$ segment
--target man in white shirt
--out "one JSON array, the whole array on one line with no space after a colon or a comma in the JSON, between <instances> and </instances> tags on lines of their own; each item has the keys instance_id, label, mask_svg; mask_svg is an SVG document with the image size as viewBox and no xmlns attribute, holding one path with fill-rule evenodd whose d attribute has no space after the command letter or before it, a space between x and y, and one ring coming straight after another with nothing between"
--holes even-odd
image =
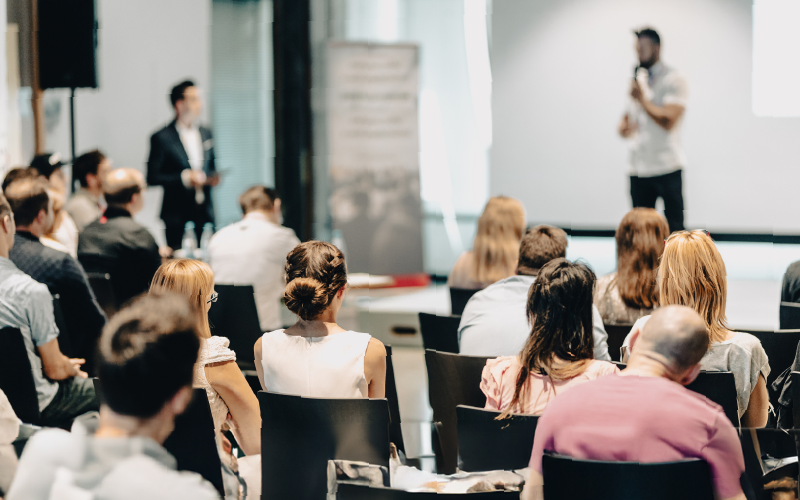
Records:
<instances>
[{"instance_id":1,"label":"man in white shirt","mask_svg":"<svg viewBox=\"0 0 800 500\"><path fill-rule=\"evenodd\" d=\"M199 241L205 223L214 223L214 214L211 196L211 188L217 185L220 179L216 171L212 135L209 129L198 124L204 103L199 89L192 81L187 80L172 88L170 99L175 112L175 120L151 136L151 147L148 161L147 182L150 186L161 185L164 190L161 213L161 218L164 222L167 245L174 250L180 248L185 225L189 221L194 223Z\"/></svg>"},{"instance_id":2,"label":"man in white shirt","mask_svg":"<svg viewBox=\"0 0 800 500\"><path fill-rule=\"evenodd\" d=\"M521 241L516 275L499 281L478 292L470 298L463 313L459 327L459 354L482 356L514 356L520 353L531 332L526 312L529 289L536 279L539 269L551 260L566 257L567 237L563 230L551 226L541 225L530 229ZM593 317L594 359L612 361L608 352L607 337L599 311L592 305Z\"/></svg>"},{"instance_id":3,"label":"man in white shirt","mask_svg":"<svg viewBox=\"0 0 800 500\"><path fill-rule=\"evenodd\" d=\"M228 226L219 231L212 237L209 247L209 262L215 274L215 282L221 284L250 285L254 287L257 308L262 330L269 331L281 328L280 311L280 301L285 290L284 271L287 254L300 243L292 229L281 226L281 201L274 190L263 186L253 186L244 192L238 199L244 215L243 220Z\"/></svg>"},{"instance_id":4,"label":"man in white shirt","mask_svg":"<svg viewBox=\"0 0 800 500\"><path fill-rule=\"evenodd\" d=\"M637 37L636 47L639 61L631 87L632 102L618 128L619 134L630 141L630 189L633 207L655 208L657 197L663 198L665 216L669 224L670 231L684 230L684 207L682 189L682 170L686 162L680 138L680 130L687 100L688 89L685 79L674 69L663 64L660 60L660 37L654 29L646 28L634 33Z\"/></svg>"}]
</instances>

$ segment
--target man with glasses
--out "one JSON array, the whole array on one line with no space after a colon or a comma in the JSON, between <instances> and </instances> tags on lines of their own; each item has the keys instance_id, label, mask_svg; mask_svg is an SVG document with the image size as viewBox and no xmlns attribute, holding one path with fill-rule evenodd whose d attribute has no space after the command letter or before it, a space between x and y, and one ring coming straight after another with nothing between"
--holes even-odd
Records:
<instances>
[{"instance_id":1,"label":"man with glasses","mask_svg":"<svg viewBox=\"0 0 800 500\"><path fill-rule=\"evenodd\" d=\"M163 186L164 192L160 219L164 220L167 245L174 250L180 248L185 224L190 221L194 223L199 241L204 224L214 222L211 188L217 185L220 179L216 171L212 135L210 130L199 125L203 104L199 88L189 79L172 88L170 100L175 112L175 119L164 128L152 135L147 177L148 184Z\"/></svg>"},{"instance_id":2,"label":"man with glasses","mask_svg":"<svg viewBox=\"0 0 800 500\"><path fill-rule=\"evenodd\" d=\"M146 187L144 177L138 170L131 168L121 168L109 172L102 180L104 197L108 206L103 217L87 226L79 236L78 257L86 272L109 274L115 297L119 305L147 291L153 276L161 263L158 246L154 238L146 228L134 220L133 216L142 210L144 203L144 194Z\"/></svg>"}]
</instances>

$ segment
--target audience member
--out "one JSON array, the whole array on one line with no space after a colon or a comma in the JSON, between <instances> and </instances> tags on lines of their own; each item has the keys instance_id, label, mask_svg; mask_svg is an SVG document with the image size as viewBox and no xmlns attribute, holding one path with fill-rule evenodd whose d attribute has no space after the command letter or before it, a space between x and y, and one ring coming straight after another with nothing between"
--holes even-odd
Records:
<instances>
[{"instance_id":1,"label":"audience member","mask_svg":"<svg viewBox=\"0 0 800 500\"><path fill-rule=\"evenodd\" d=\"M18 463L16 452L12 443L18 438L19 433L20 423L4 392L0 389L0 498L4 497L10 486L15 475Z\"/></svg>"},{"instance_id":2,"label":"audience member","mask_svg":"<svg viewBox=\"0 0 800 500\"><path fill-rule=\"evenodd\" d=\"M23 179L11 183L6 190L6 195L13 211L17 226L15 242L9 253L10 258L17 267L37 281L46 285L52 295L59 295L70 340L74 350L87 358L87 372L93 374L91 357L106 319L87 281L86 275L78 262L67 254L44 246L39 239L53 222L53 201L47 193L47 185L39 179Z\"/></svg>"},{"instance_id":3,"label":"audience member","mask_svg":"<svg viewBox=\"0 0 800 500\"><path fill-rule=\"evenodd\" d=\"M9 250L16 245L14 214L4 196L0 195L0 328L18 328L22 333L28 356L37 393L42 424L55 426L64 425L77 416L99 408L92 383L86 378L87 374L80 369L84 359L69 359L60 351L58 339L59 333L54 320L52 298L46 287L18 269L9 257ZM12 186L26 181L16 181Z\"/></svg>"},{"instance_id":4,"label":"audience member","mask_svg":"<svg viewBox=\"0 0 800 500\"><path fill-rule=\"evenodd\" d=\"M635 348L627 368L620 373L583 384L554 399L538 421L530 465L530 477L522 494L523 499L542 498L542 457L545 450L578 459L655 463L695 458L705 460L710 467L716 498L745 500L739 481L744 469L744 462L737 432L720 407L704 397L682 387L692 382L700 371L700 361L707 351L709 334L703 319L689 307L672 305L657 309L643 329L636 332L631 340Z\"/></svg>"},{"instance_id":5,"label":"audience member","mask_svg":"<svg viewBox=\"0 0 800 500\"><path fill-rule=\"evenodd\" d=\"M531 329L525 312L528 306L529 291L540 269L551 260L566 257L567 237L563 230L541 224L529 230L519 245L516 275L499 281L476 293L467 303L459 325L460 354L483 356L517 356L528 341ZM607 336L597 309L591 306L595 359L610 361L607 343Z\"/></svg>"},{"instance_id":6,"label":"audience member","mask_svg":"<svg viewBox=\"0 0 800 500\"><path fill-rule=\"evenodd\" d=\"M77 254L71 254L70 249L56 239L55 230L63 219L64 213L64 196L51 188L47 188L48 195L53 201L53 221L49 228L46 228L45 232L40 239L40 242L46 246L59 251L70 254L73 258L77 258Z\"/></svg>"},{"instance_id":7,"label":"audience member","mask_svg":"<svg viewBox=\"0 0 800 500\"><path fill-rule=\"evenodd\" d=\"M800 261L795 261L788 266L783 278L781 290L781 302L787 302L800 303Z\"/></svg>"},{"instance_id":8,"label":"audience member","mask_svg":"<svg viewBox=\"0 0 800 500\"><path fill-rule=\"evenodd\" d=\"M111 171L111 162L100 150L93 150L82 155L73 162L72 171L72 178L79 181L81 188L74 193L66 204L66 210L74 221L80 232L87 226L100 218L102 214L101 198L103 194L103 180L106 174Z\"/></svg>"},{"instance_id":9,"label":"audience member","mask_svg":"<svg viewBox=\"0 0 800 500\"><path fill-rule=\"evenodd\" d=\"M463 252L456 262L448 278L448 286L452 288L469 289L482 289L493 283L513 275L516 267L520 241L525 231L526 223L525 211L522 203L515 199L503 196L497 196L489 199L479 220L472 251Z\"/></svg>"},{"instance_id":10,"label":"audience member","mask_svg":"<svg viewBox=\"0 0 800 500\"><path fill-rule=\"evenodd\" d=\"M200 351L195 368L193 386L206 389L215 428L227 492L234 495L238 487L232 468L233 459L229 451L224 451L222 429L224 424L229 425L244 454L255 455L260 453L260 411L256 397L236 363L236 353L228 348L230 342L227 338L211 335L207 312L218 297L214 289L214 275L210 267L201 261L186 259L178 259L167 262L159 268L153 278L150 293L173 292L189 298L199 323Z\"/></svg>"},{"instance_id":11,"label":"audience member","mask_svg":"<svg viewBox=\"0 0 800 500\"><path fill-rule=\"evenodd\" d=\"M111 283L117 303L121 304L148 290L152 278L161 263L158 246L154 238L146 228L134 220L133 216L142 210L144 203L145 178L138 170L130 168L121 168L109 172L103 180L103 191L108 206L104 217L89 224L79 236L78 258L87 272L108 273L111 277Z\"/></svg>"},{"instance_id":12,"label":"audience member","mask_svg":"<svg viewBox=\"0 0 800 500\"><path fill-rule=\"evenodd\" d=\"M174 429L175 417L184 411L191 399L193 370L199 348L197 320L186 300L179 297L166 295L143 298L114 317L104 331L98 353L98 372L103 388L103 403L97 428L77 421L71 433L56 429L40 431L31 438L21 458L18 471L7 500L89 499L206 500L219 499L219 493L197 473L176 471L176 460L161 445Z\"/></svg>"},{"instance_id":13,"label":"audience member","mask_svg":"<svg viewBox=\"0 0 800 500\"><path fill-rule=\"evenodd\" d=\"M652 208L635 208L624 216L616 232L617 260L617 271L598 280L594 300L604 323L611 325L631 325L638 319L651 313L658 301L657 288L655 278L659 260L663 252L665 239L670 235L666 219Z\"/></svg>"},{"instance_id":14,"label":"audience member","mask_svg":"<svg viewBox=\"0 0 800 500\"><path fill-rule=\"evenodd\" d=\"M287 254L300 242L292 229L281 226L281 201L274 190L263 186L253 186L244 192L238 199L244 216L243 220L223 228L212 237L209 248L209 263L214 271L217 284L252 285L254 289L257 308L262 331L278 330L282 325L280 315L281 305L285 284L283 277L283 270Z\"/></svg>"},{"instance_id":15,"label":"audience member","mask_svg":"<svg viewBox=\"0 0 800 500\"><path fill-rule=\"evenodd\" d=\"M385 393L386 351L382 343L368 334L345 330L337 324L337 315L343 300L347 284L346 266L343 253L333 245L318 241L309 241L299 245L287 255L285 270L286 287L284 296L287 308L299 316L296 324L288 328L265 333L255 344L255 363L262 388L267 391L311 397L328 398L383 398Z\"/></svg>"},{"instance_id":16,"label":"audience member","mask_svg":"<svg viewBox=\"0 0 800 500\"><path fill-rule=\"evenodd\" d=\"M47 182L51 188L61 194L65 199L67 195L67 185L66 178L62 170L64 164L60 159L59 153L48 154L38 155L33 158L31 165ZM55 222L52 230L53 238L64 245L69 251L68 253L75 258L77 254L78 236L78 229L75 223L67 212L63 212L59 219Z\"/></svg>"},{"instance_id":17,"label":"audience member","mask_svg":"<svg viewBox=\"0 0 800 500\"><path fill-rule=\"evenodd\" d=\"M511 413L540 414L552 398L577 385L620 370L613 363L594 359L592 327L593 321L592 295L596 276L586 265L557 258L543 265L530 289L526 310L528 319L532 327L524 347L518 355L500 357L488 360L482 374L481 389L487 397L486 409L502 410L504 416Z\"/></svg>"},{"instance_id":18,"label":"audience member","mask_svg":"<svg viewBox=\"0 0 800 500\"><path fill-rule=\"evenodd\" d=\"M743 427L763 427L767 424L769 404L766 380L770 372L767 356L759 340L751 334L729 331L726 320L727 279L725 265L713 241L704 230L675 232L668 238L657 274L660 306L673 304L690 306L704 318L708 329L710 348L699 364L702 369L708 371L728 371L734 374L737 393L738 413ZM623 344L623 362L634 348L630 341L650 317L646 315L635 324Z\"/></svg>"},{"instance_id":19,"label":"audience member","mask_svg":"<svg viewBox=\"0 0 800 500\"><path fill-rule=\"evenodd\" d=\"M36 178L40 177L38 172L35 168L27 167L16 167L9 170L6 174L2 182L2 189L4 194L6 189L12 182L26 178Z\"/></svg>"}]
</instances>

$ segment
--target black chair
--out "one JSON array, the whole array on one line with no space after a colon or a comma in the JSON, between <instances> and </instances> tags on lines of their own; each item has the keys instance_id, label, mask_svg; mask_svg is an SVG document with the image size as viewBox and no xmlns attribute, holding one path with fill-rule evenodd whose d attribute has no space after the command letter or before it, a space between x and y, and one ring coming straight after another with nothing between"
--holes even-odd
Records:
<instances>
[{"instance_id":1,"label":"black chair","mask_svg":"<svg viewBox=\"0 0 800 500\"><path fill-rule=\"evenodd\" d=\"M770 481L784 477L797 477L798 471L798 462L791 458L797 456L795 437L790 432L774 429L762 429L740 428L739 435L745 466L745 471L742 484L746 497L761 500L771 500L772 496L771 492L764 490L764 486Z\"/></svg>"},{"instance_id":2,"label":"black chair","mask_svg":"<svg viewBox=\"0 0 800 500\"><path fill-rule=\"evenodd\" d=\"M791 366L794 360L796 352L800 343L800 329L798 330L783 330L762 332L752 331L748 332L759 339L768 357L771 370L769 375L766 380L767 387L770 391L771 400L775 403L777 395L772 393L771 386L775 379L784 371Z\"/></svg>"},{"instance_id":3,"label":"black chair","mask_svg":"<svg viewBox=\"0 0 800 500\"><path fill-rule=\"evenodd\" d=\"M451 314L460 316L463 312L467 303L472 296L480 290L453 288L449 288L451 305Z\"/></svg>"},{"instance_id":4,"label":"black chair","mask_svg":"<svg viewBox=\"0 0 800 500\"><path fill-rule=\"evenodd\" d=\"M621 361L620 350L626 337L630 332L633 325L604 325L604 329L608 335L608 350L611 357L612 361Z\"/></svg>"},{"instance_id":5,"label":"black chair","mask_svg":"<svg viewBox=\"0 0 800 500\"><path fill-rule=\"evenodd\" d=\"M790 376L792 403L792 427L795 429L800 429L800 372L793 371L790 372Z\"/></svg>"},{"instance_id":6,"label":"black chair","mask_svg":"<svg viewBox=\"0 0 800 500\"><path fill-rule=\"evenodd\" d=\"M88 272L87 276L89 284L99 304L109 319L118 312L120 305L117 300L112 284L112 280L110 274L106 273L92 272Z\"/></svg>"},{"instance_id":7,"label":"black chair","mask_svg":"<svg viewBox=\"0 0 800 500\"><path fill-rule=\"evenodd\" d=\"M262 498L287 499L292 498L311 499L324 498L327 491L327 468L329 459L361 461L389 467L389 412L387 399L319 399L263 392L258 392L262 421Z\"/></svg>"},{"instance_id":8,"label":"black chair","mask_svg":"<svg viewBox=\"0 0 800 500\"><path fill-rule=\"evenodd\" d=\"M81 357L77 350L78 346L73 344L71 339L69 330L67 329L61 305L60 295L56 293L53 297L53 308L55 324L59 331L58 342L60 351L66 356L70 358L74 358Z\"/></svg>"},{"instance_id":9,"label":"black chair","mask_svg":"<svg viewBox=\"0 0 800 500\"><path fill-rule=\"evenodd\" d=\"M544 484L544 497L548 500L632 500L636 499L661 500L714 500L714 495L710 468L705 461L691 460L663 463L614 462L583 460L545 454L542 461Z\"/></svg>"},{"instance_id":10,"label":"black chair","mask_svg":"<svg viewBox=\"0 0 800 500\"><path fill-rule=\"evenodd\" d=\"M364 485L341 482L337 482L337 500L412 500L420 498L440 498L443 496L450 496L459 495L460 499L465 493L455 493L451 494L430 492L410 492L388 488L372 487ZM490 492L467 493L472 498L480 497L481 500L508 500L519 499L519 492L494 491Z\"/></svg>"},{"instance_id":11,"label":"black chair","mask_svg":"<svg viewBox=\"0 0 800 500\"><path fill-rule=\"evenodd\" d=\"M7 327L0 329L0 353L2 353L2 362L0 362L0 388L6 395L17 417L24 423L39 425L40 417L38 398L32 369L22 334L18 328Z\"/></svg>"},{"instance_id":12,"label":"black chair","mask_svg":"<svg viewBox=\"0 0 800 500\"><path fill-rule=\"evenodd\" d=\"M401 424L401 420L396 382L392 358L392 347L389 345L385 345L386 353L386 365L385 394L388 404L390 416L389 436L391 441L397 448L405 454L405 450Z\"/></svg>"},{"instance_id":13,"label":"black chair","mask_svg":"<svg viewBox=\"0 0 800 500\"><path fill-rule=\"evenodd\" d=\"M205 389L195 387L190 403L182 414L176 417L174 429L162 446L177 460L177 470L196 472L207 480L224 496L224 488L222 478L221 464L217 446L214 423ZM93 378L93 384L99 401L103 402L102 382L97 378Z\"/></svg>"},{"instance_id":14,"label":"black chair","mask_svg":"<svg viewBox=\"0 0 800 500\"><path fill-rule=\"evenodd\" d=\"M733 373L729 372L713 372L701 371L695 381L685 387L703 395L721 406L727 416L735 427L739 427L738 407L735 381Z\"/></svg>"},{"instance_id":15,"label":"black chair","mask_svg":"<svg viewBox=\"0 0 800 500\"><path fill-rule=\"evenodd\" d=\"M780 304L779 323L780 330L800 329L800 304L791 302L781 302Z\"/></svg>"},{"instance_id":16,"label":"black chair","mask_svg":"<svg viewBox=\"0 0 800 500\"><path fill-rule=\"evenodd\" d=\"M459 353L458 327L462 316L439 316L427 313L419 313L420 330L424 348L440 352Z\"/></svg>"},{"instance_id":17,"label":"black chair","mask_svg":"<svg viewBox=\"0 0 800 500\"><path fill-rule=\"evenodd\" d=\"M426 348L425 357L428 376L429 401L433 411L433 420L441 425L436 426L438 433L438 441L440 448L436 454L437 472L447 474L454 473L457 465L458 445L456 406L461 405L483 407L487 400L480 388L481 373L489 357L470 356L438 352Z\"/></svg>"},{"instance_id":18,"label":"black chair","mask_svg":"<svg viewBox=\"0 0 800 500\"><path fill-rule=\"evenodd\" d=\"M253 287L249 285L233 285L215 284L215 290L219 293L217 302L213 304L209 311L208 316L212 330L212 334L228 338L230 342L229 348L237 353L237 364L243 369L254 369L253 352L253 346L263 333L261 329L255 300Z\"/></svg>"},{"instance_id":19,"label":"black chair","mask_svg":"<svg viewBox=\"0 0 800 500\"><path fill-rule=\"evenodd\" d=\"M502 412L460 405L457 408L457 417L459 469L466 471L511 470L523 469L529 465L538 416L516 414L501 420L495 420Z\"/></svg>"}]
</instances>

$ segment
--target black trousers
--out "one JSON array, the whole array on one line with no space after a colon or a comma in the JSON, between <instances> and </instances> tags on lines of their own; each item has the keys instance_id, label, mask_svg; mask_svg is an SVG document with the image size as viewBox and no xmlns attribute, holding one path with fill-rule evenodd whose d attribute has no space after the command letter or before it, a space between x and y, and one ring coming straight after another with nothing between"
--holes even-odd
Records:
<instances>
[{"instance_id":1,"label":"black trousers","mask_svg":"<svg viewBox=\"0 0 800 500\"><path fill-rule=\"evenodd\" d=\"M182 246L182 242L185 229L185 223L181 223L165 222L165 234L167 245L174 250L179 250ZM197 240L199 246L204 224L211 221L204 218L199 220L195 220L195 231Z\"/></svg>"},{"instance_id":2,"label":"black trousers","mask_svg":"<svg viewBox=\"0 0 800 500\"><path fill-rule=\"evenodd\" d=\"M655 208L657 198L661 197L664 202L664 214L669 226L670 232L684 230L684 206L682 190L682 169L671 173L659 176L647 177L630 176L630 191L633 207Z\"/></svg>"}]
</instances>

